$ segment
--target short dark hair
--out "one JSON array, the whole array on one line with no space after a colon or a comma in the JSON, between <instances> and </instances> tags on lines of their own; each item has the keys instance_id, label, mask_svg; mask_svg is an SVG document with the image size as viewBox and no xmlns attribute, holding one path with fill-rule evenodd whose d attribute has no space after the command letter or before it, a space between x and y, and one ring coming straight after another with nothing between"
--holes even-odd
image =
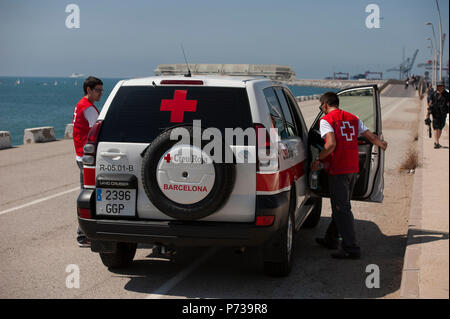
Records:
<instances>
[{"instance_id":1,"label":"short dark hair","mask_svg":"<svg viewBox=\"0 0 450 319\"><path fill-rule=\"evenodd\" d=\"M326 103L331 106L339 107L339 99L338 95L334 92L325 92L320 98L320 103L322 104Z\"/></svg>"},{"instance_id":2,"label":"short dark hair","mask_svg":"<svg viewBox=\"0 0 450 319\"><path fill-rule=\"evenodd\" d=\"M98 85L103 85L103 82L99 79L93 76L89 76L84 82L83 87L84 93L87 94L87 88L93 89Z\"/></svg>"}]
</instances>

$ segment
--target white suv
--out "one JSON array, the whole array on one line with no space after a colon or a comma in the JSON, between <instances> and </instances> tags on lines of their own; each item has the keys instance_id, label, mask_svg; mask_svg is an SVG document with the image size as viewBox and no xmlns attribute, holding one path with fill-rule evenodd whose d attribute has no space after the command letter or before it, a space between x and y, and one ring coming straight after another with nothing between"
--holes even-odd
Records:
<instances>
[{"instance_id":1,"label":"white suv","mask_svg":"<svg viewBox=\"0 0 450 319\"><path fill-rule=\"evenodd\" d=\"M317 130L319 114L309 133L295 99L287 87L280 83L262 78L236 78L216 76L163 76L120 81L110 94L95 125L91 130L84 151L84 188L77 200L79 226L92 241L91 250L99 253L104 264L109 267L124 267L132 263L138 243L149 243L171 248L179 246L206 246L261 247L265 273L272 275L287 275L292 267L295 232L302 227L315 227L320 219L322 198L328 195L326 175L322 173L320 177L320 187L313 192L309 187L310 160L324 144ZM373 201L382 201L384 156L376 147L361 139L360 144L360 175L354 199ZM376 85L341 91L342 106L349 105L353 114L363 113L365 125L381 135L378 91Z\"/></svg>"}]
</instances>

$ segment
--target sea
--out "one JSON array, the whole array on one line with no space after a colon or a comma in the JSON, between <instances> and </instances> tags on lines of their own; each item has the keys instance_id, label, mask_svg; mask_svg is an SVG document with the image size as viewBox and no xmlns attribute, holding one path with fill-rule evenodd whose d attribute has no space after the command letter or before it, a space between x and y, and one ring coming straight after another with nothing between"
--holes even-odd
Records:
<instances>
[{"instance_id":1,"label":"sea","mask_svg":"<svg viewBox=\"0 0 450 319\"><path fill-rule=\"evenodd\" d=\"M9 131L11 136L11 142L12 146L23 145L24 129L31 128L49 126L54 127L56 138L61 140L64 136L66 124L71 123L74 110L76 104L84 94L83 89L83 84L84 78L40 77L0 77L0 131ZM294 96L321 94L327 91L336 91L336 89L299 86L289 86ZM96 105L100 112L107 98L117 82L123 78L102 78L104 91L102 98Z\"/></svg>"}]
</instances>

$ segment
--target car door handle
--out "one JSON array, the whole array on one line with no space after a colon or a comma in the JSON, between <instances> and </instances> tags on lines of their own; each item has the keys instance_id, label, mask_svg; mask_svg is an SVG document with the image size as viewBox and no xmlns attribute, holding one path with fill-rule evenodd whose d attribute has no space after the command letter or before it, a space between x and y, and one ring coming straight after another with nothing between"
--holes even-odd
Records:
<instances>
[{"instance_id":1,"label":"car door handle","mask_svg":"<svg viewBox=\"0 0 450 319\"><path fill-rule=\"evenodd\" d=\"M114 157L112 158L119 157L123 157L127 155L125 153L107 152L102 152L99 154L103 157Z\"/></svg>"}]
</instances>

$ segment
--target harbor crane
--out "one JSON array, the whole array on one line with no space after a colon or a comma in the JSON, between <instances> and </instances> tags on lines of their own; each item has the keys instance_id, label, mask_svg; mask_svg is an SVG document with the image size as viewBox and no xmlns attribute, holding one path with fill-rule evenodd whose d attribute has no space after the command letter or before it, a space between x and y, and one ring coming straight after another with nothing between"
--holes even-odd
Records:
<instances>
[{"instance_id":1,"label":"harbor crane","mask_svg":"<svg viewBox=\"0 0 450 319\"><path fill-rule=\"evenodd\" d=\"M410 72L414 65L415 60L419 50L417 48L412 57L413 58L407 58L405 62L404 58L403 61L400 65L399 68L392 68L387 70L387 72L391 72L395 71L399 72L399 79L401 80L407 77L409 77Z\"/></svg>"}]
</instances>

